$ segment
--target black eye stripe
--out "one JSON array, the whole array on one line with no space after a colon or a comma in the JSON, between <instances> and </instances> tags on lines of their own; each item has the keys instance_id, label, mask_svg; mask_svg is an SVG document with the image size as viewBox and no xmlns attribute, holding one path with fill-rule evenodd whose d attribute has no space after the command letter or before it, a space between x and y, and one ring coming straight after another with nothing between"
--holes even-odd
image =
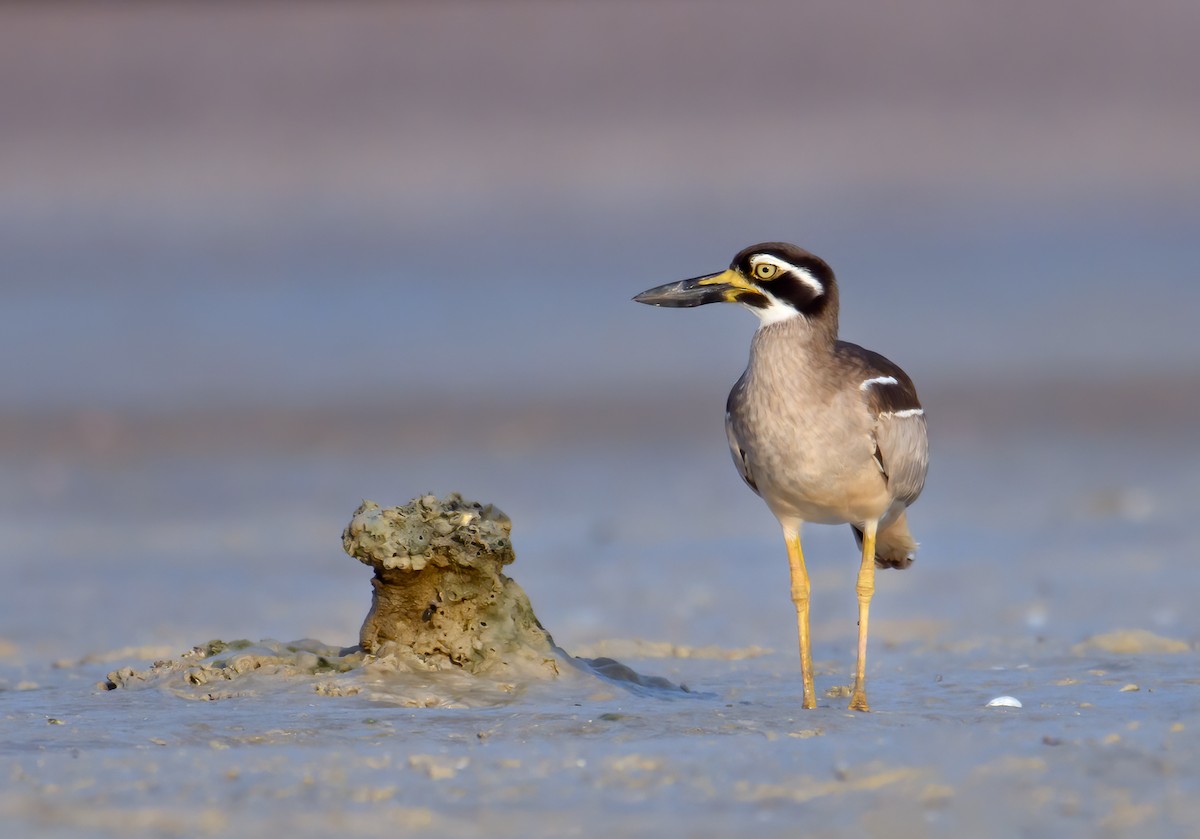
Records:
<instances>
[{"instance_id":1,"label":"black eye stripe","mask_svg":"<svg viewBox=\"0 0 1200 839\"><path fill-rule=\"evenodd\" d=\"M782 242L764 242L744 249L734 257L730 267L739 271L749 282L757 284L762 290L761 294L790 306L808 317L818 317L831 308L836 319L837 307L837 287L833 272L822 259L797 246ZM769 279L758 274L761 265L768 265L777 269ZM759 301L747 305L762 306Z\"/></svg>"}]
</instances>

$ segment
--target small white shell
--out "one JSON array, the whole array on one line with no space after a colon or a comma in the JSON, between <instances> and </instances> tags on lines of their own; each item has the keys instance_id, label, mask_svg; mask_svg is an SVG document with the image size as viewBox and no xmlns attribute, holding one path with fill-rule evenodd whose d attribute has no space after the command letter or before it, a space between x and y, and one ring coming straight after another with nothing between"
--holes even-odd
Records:
<instances>
[{"instance_id":1,"label":"small white shell","mask_svg":"<svg viewBox=\"0 0 1200 839\"><path fill-rule=\"evenodd\" d=\"M987 703L986 707L1012 707L1019 708L1023 707L1021 701L1014 697L1007 695L1003 695L992 699Z\"/></svg>"}]
</instances>

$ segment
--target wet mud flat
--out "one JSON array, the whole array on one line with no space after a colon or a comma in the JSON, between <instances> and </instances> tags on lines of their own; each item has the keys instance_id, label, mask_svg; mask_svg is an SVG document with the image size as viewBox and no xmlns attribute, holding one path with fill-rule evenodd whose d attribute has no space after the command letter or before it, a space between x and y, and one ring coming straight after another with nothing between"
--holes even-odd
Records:
<instances>
[{"instance_id":1,"label":"wet mud flat","mask_svg":"<svg viewBox=\"0 0 1200 839\"><path fill-rule=\"evenodd\" d=\"M1165 642L1141 635L1117 652L1105 640L1075 648L977 639L968 651L934 638L899 642L872 676L880 708L867 716L845 710L848 669L818 660L819 708L802 713L796 700L800 685L790 653L701 650L702 657L629 659L632 664L705 689L693 692L631 691L585 673L519 686L484 682L455 673L371 675L344 695L330 695L323 674L250 676L239 695L215 701L187 701L160 689L101 692L102 664L47 671L40 685L5 685L6 775L0 810L6 820L46 835L164 835L249 835L273 825L308 836L341 829L364 835L592 835L662 831L717 836L752 826L765 835L792 836L800 823L816 835L1010 835L1014 829L1034 835L1184 835L1200 816L1195 654L1157 651ZM1018 697L1023 707L985 707L1000 694Z\"/></svg>"},{"instance_id":2,"label":"wet mud flat","mask_svg":"<svg viewBox=\"0 0 1200 839\"><path fill-rule=\"evenodd\" d=\"M73 631L45 653L32 637L11 636L0 648L0 818L21 836L252 835L282 828L296 835L461 836L759 835L1000 836L1190 835L1200 819L1200 677L1195 648L1200 623L1189 603L1200 581L1185 523L1198 498L1195 457L1170 441L1121 447L1097 470L1093 441L1025 440L983 454L973 439L944 442L939 477L921 503L923 552L911 570L880 576L868 672L874 711L863 715L845 710L853 663L853 542L841 529L812 528L814 644L818 709L803 712L784 562L776 538L737 491L714 505L709 482L689 479L693 455L657 464L683 507L697 511L694 530L663 526L658 510L617 491L643 461L556 458L546 472L590 468L598 497L560 499L525 529L515 515L516 575L558 646L556 677L361 666L353 651L369 596L363 569L328 540L313 550L315 570L334 562L353 579L344 616L329 577L294 563L295 580L281 582L279 552L221 547L205 568L225 584L190 595L141 561L134 582L111 559L78 608L90 632ZM195 637L199 601L220 625L316 627L316 641L266 641L229 635L217 646ZM569 657L608 658L689 691L641 686L571 666ZM366 466L352 462L298 476L286 472L288 486L360 480ZM121 602L142 603L141 623L180 627L201 649L123 624ZM153 673L157 665L175 679L107 688L114 673ZM26 593L47 604L64 590L26 570ZM993 475L992 494L979 499L955 492L983 470ZM545 475L533 475L529 488L515 487L514 504L544 497ZM571 513L588 506L613 514L608 531ZM57 627L27 608L21 622L52 635ZM1002 695L1022 706L987 706Z\"/></svg>"}]
</instances>

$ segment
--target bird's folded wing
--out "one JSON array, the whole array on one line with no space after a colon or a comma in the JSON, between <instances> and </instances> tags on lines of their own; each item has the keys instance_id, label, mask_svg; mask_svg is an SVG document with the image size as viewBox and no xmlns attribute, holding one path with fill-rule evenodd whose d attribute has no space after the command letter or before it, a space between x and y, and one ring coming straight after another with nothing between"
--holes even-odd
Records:
<instances>
[{"instance_id":1,"label":"bird's folded wing","mask_svg":"<svg viewBox=\"0 0 1200 839\"><path fill-rule=\"evenodd\" d=\"M928 467L928 443L925 414L910 377L898 366L880 354L840 341L839 350L857 358L864 371L860 389L873 422L872 431L876 447L875 455L893 496L907 506L914 502L922 491Z\"/></svg>"},{"instance_id":2,"label":"bird's folded wing","mask_svg":"<svg viewBox=\"0 0 1200 839\"><path fill-rule=\"evenodd\" d=\"M725 416L725 428L732 458L739 473L746 483L756 494L760 494L746 458L746 452L735 431L732 418L731 408L735 395L742 384L740 380L730 395Z\"/></svg>"},{"instance_id":3,"label":"bird's folded wing","mask_svg":"<svg viewBox=\"0 0 1200 839\"><path fill-rule=\"evenodd\" d=\"M891 494L906 506L911 505L919 496L923 488L928 466L928 445L925 417L923 413L903 415L885 413L877 416L874 428L876 454L887 481Z\"/></svg>"}]
</instances>

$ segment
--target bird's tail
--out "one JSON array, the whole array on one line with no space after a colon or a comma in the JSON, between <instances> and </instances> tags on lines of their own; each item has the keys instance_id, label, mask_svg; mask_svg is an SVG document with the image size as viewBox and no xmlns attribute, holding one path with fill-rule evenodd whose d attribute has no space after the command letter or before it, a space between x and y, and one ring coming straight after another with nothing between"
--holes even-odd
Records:
<instances>
[{"instance_id":1,"label":"bird's tail","mask_svg":"<svg viewBox=\"0 0 1200 839\"><path fill-rule=\"evenodd\" d=\"M875 564L879 568L891 568L904 569L912 564L918 543L914 540L908 528L905 511L901 511L898 515L889 521L885 527L877 532ZM851 525L857 543L861 551L863 543L863 533L858 527Z\"/></svg>"}]
</instances>

